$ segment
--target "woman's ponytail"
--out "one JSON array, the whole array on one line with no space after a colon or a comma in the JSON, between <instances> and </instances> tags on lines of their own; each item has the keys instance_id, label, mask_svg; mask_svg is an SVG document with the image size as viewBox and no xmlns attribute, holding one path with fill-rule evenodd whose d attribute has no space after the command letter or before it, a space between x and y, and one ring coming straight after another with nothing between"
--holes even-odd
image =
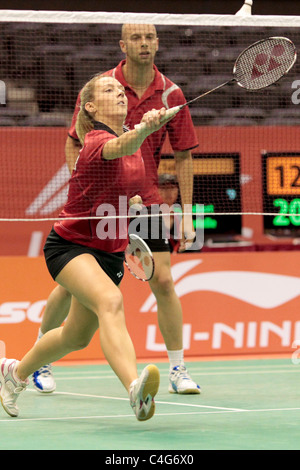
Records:
<instances>
[{"instance_id":1,"label":"woman's ponytail","mask_svg":"<svg viewBox=\"0 0 300 470\"><path fill-rule=\"evenodd\" d=\"M80 95L81 102L80 106L80 110L78 114L75 127L77 135L82 146L84 143L85 135L89 132L94 129L94 121L93 117L85 108L86 103L94 100L94 95L95 83L102 75L97 75L92 78L83 88Z\"/></svg>"},{"instance_id":2,"label":"woman's ponytail","mask_svg":"<svg viewBox=\"0 0 300 470\"><path fill-rule=\"evenodd\" d=\"M85 135L89 132L94 129L94 126L93 119L85 109L81 105L79 113L78 113L75 127L77 135L79 139L82 146L83 146L85 137Z\"/></svg>"}]
</instances>

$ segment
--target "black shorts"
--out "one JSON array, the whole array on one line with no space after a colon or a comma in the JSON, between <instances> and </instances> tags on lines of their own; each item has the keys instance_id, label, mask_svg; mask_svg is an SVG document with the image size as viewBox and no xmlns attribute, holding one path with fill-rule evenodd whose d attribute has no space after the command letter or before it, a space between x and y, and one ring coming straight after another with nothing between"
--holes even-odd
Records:
<instances>
[{"instance_id":1,"label":"black shorts","mask_svg":"<svg viewBox=\"0 0 300 470\"><path fill-rule=\"evenodd\" d=\"M63 268L69 261L77 256L85 253L93 255L103 270L117 286L120 283L124 274L124 252L109 253L93 248L68 241L61 237L52 229L46 241L44 248L44 253L47 266L52 278L55 280L57 276Z\"/></svg>"},{"instance_id":2,"label":"black shorts","mask_svg":"<svg viewBox=\"0 0 300 470\"><path fill-rule=\"evenodd\" d=\"M129 230L129 234L134 233L140 236L147 244L152 252L170 252L169 236L166 232L166 229L162 215L158 215L154 217L142 217L134 218L130 219Z\"/></svg>"}]
</instances>

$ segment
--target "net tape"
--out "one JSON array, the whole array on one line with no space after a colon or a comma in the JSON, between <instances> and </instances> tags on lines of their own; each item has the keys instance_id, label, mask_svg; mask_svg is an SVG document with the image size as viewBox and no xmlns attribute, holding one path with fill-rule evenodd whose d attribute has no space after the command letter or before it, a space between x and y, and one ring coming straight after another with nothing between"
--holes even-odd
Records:
<instances>
[{"instance_id":1,"label":"net tape","mask_svg":"<svg viewBox=\"0 0 300 470\"><path fill-rule=\"evenodd\" d=\"M158 13L143 13L113 12L59 11L35 10L7 10L1 9L1 21L6 22L27 22L50 23L83 24L117 24L132 23L183 26L218 26L233 27L240 26L263 27L300 27L300 16L288 16L256 15L240 17L232 15L182 14Z\"/></svg>"}]
</instances>

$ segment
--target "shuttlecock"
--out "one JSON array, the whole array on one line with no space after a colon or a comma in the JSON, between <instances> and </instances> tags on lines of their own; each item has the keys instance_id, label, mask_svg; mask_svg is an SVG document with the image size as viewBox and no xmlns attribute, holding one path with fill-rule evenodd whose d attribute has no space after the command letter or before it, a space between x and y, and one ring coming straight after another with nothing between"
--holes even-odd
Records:
<instances>
[{"instance_id":1,"label":"shuttlecock","mask_svg":"<svg viewBox=\"0 0 300 470\"><path fill-rule=\"evenodd\" d=\"M235 15L236 16L251 16L252 12L252 10L253 0L245 0L244 4L241 8Z\"/></svg>"}]
</instances>

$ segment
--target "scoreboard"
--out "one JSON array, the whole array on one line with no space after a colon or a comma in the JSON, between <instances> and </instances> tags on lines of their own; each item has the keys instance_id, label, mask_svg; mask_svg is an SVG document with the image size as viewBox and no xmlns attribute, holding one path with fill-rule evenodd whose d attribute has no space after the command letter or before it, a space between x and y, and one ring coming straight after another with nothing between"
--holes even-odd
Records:
<instances>
[{"instance_id":1,"label":"scoreboard","mask_svg":"<svg viewBox=\"0 0 300 470\"><path fill-rule=\"evenodd\" d=\"M193 213L199 214L198 209L202 205L203 217L194 217L194 223L195 229L204 228L204 238L210 238L224 236L233 237L241 234L242 226L242 218L241 214L242 210L240 180L240 153L193 153L193 160L194 177L193 194ZM175 167L174 156L163 154L160 163L158 173L176 174ZM222 215L224 212L231 215Z\"/></svg>"},{"instance_id":2,"label":"scoreboard","mask_svg":"<svg viewBox=\"0 0 300 470\"><path fill-rule=\"evenodd\" d=\"M271 215L264 215L264 232L275 236L300 237L300 153L271 153L263 152L262 157L263 198L263 210L264 214L273 214Z\"/></svg>"}]
</instances>

